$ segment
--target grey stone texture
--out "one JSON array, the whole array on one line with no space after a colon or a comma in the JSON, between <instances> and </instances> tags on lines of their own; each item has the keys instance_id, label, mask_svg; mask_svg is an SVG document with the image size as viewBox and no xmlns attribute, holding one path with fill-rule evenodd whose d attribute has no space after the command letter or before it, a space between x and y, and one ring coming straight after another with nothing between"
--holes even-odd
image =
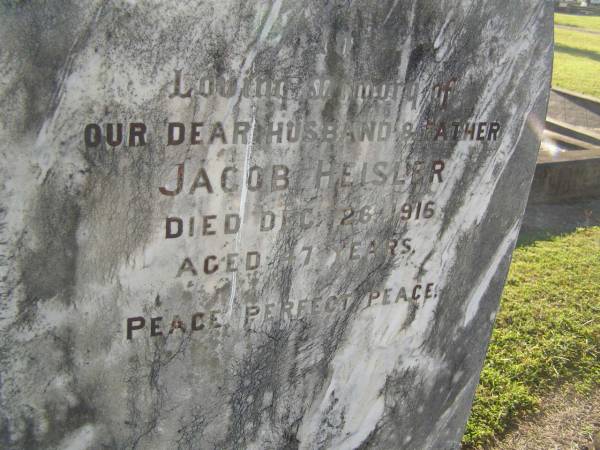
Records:
<instances>
[{"instance_id":1,"label":"grey stone texture","mask_svg":"<svg viewBox=\"0 0 600 450\"><path fill-rule=\"evenodd\" d=\"M0 20L0 148L2 153L0 211L0 447L12 449L66 448L71 449L453 449L459 446L475 390L533 174L548 96L552 49L552 2L539 0L220 1L44 1L2 2Z\"/></svg>"}]
</instances>

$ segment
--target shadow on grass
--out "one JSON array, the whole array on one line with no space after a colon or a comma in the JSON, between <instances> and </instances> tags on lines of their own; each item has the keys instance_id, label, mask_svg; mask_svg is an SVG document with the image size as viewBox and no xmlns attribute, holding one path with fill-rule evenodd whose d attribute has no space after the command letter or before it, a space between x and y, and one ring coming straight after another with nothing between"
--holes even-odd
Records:
<instances>
[{"instance_id":1,"label":"shadow on grass","mask_svg":"<svg viewBox=\"0 0 600 450\"><path fill-rule=\"evenodd\" d=\"M562 235L572 233L578 229L600 225L600 198L565 203L528 205L525 214L522 227L517 242L517 247L522 247L531 245L538 241L547 241Z\"/></svg>"},{"instance_id":2,"label":"shadow on grass","mask_svg":"<svg viewBox=\"0 0 600 450\"><path fill-rule=\"evenodd\" d=\"M552 233L545 231L533 230L535 231L525 230L522 229L517 240L517 247L527 247L534 244L538 241L550 241L554 237L560 236L566 233Z\"/></svg>"},{"instance_id":3,"label":"shadow on grass","mask_svg":"<svg viewBox=\"0 0 600 450\"><path fill-rule=\"evenodd\" d=\"M568 233L568 231L562 232L552 232L540 230L534 230L522 229L518 237L516 247L526 247L531 245L539 241L548 241L554 238Z\"/></svg>"},{"instance_id":4,"label":"shadow on grass","mask_svg":"<svg viewBox=\"0 0 600 450\"><path fill-rule=\"evenodd\" d=\"M582 57L585 58L600 62L600 53L588 50L585 50L560 44L555 44L555 52L559 52L568 54L572 56Z\"/></svg>"}]
</instances>

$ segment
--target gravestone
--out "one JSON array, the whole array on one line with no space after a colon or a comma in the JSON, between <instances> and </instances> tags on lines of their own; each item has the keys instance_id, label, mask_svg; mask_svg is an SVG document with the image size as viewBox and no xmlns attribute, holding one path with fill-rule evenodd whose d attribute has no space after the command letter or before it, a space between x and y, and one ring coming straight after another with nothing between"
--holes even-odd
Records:
<instances>
[{"instance_id":1,"label":"gravestone","mask_svg":"<svg viewBox=\"0 0 600 450\"><path fill-rule=\"evenodd\" d=\"M0 441L3 448L286 449L364 448L451 449L459 445L479 376L533 174L547 102L551 65L553 1L525 0L466 2L423 0L329 2L210 0L203 2L4 2L1 16L2 256Z\"/></svg>"}]
</instances>

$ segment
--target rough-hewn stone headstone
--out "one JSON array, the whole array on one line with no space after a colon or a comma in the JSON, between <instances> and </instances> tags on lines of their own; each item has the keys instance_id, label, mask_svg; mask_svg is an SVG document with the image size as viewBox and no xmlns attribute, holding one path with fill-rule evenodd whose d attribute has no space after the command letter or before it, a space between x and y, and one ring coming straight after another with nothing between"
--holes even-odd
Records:
<instances>
[{"instance_id":1,"label":"rough-hewn stone headstone","mask_svg":"<svg viewBox=\"0 0 600 450\"><path fill-rule=\"evenodd\" d=\"M4 2L0 21L1 99L1 346L0 445L5 448L306 449L326 448L455 449L462 436L533 174L549 86L551 49L552 2L539 0L493 0L271 1L211 0L202 2Z\"/></svg>"}]
</instances>

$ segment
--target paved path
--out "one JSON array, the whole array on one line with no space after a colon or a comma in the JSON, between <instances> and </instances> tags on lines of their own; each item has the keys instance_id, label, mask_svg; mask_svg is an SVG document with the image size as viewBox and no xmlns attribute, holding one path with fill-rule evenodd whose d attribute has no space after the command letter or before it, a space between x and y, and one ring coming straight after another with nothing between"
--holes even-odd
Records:
<instances>
[{"instance_id":1,"label":"paved path","mask_svg":"<svg viewBox=\"0 0 600 450\"><path fill-rule=\"evenodd\" d=\"M587 128L594 130L600 130L600 115L590 111L576 102L571 98L554 91L551 91L548 109L548 117L576 126Z\"/></svg>"}]
</instances>

